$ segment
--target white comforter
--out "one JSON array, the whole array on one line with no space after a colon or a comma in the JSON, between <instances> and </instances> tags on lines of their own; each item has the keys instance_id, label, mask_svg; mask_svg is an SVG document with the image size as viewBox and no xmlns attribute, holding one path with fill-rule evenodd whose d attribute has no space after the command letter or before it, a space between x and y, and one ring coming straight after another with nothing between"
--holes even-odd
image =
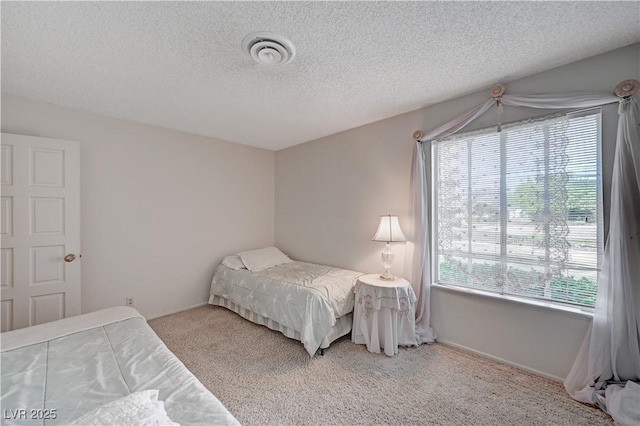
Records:
<instances>
[{"instance_id":1,"label":"white comforter","mask_svg":"<svg viewBox=\"0 0 640 426\"><path fill-rule=\"evenodd\" d=\"M210 294L223 297L242 307L279 323L300 333L302 343L309 354L313 355L336 322L336 319L353 311L354 303L353 287L361 273L354 271L303 262L293 261L258 272L252 272L245 269L234 270L219 264L214 274Z\"/></svg>"},{"instance_id":2,"label":"white comforter","mask_svg":"<svg viewBox=\"0 0 640 426\"><path fill-rule=\"evenodd\" d=\"M119 307L1 334L1 403L4 413L1 424L67 424L92 410L137 391L156 389L169 417L174 421L183 425L194 424L234 425L238 423L217 398L208 391L165 346L135 309Z\"/></svg>"}]
</instances>

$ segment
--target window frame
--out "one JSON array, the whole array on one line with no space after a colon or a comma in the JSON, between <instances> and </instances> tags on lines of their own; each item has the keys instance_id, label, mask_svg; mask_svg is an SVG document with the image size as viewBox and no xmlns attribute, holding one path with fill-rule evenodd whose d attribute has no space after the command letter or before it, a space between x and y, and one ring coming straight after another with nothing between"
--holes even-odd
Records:
<instances>
[{"instance_id":1,"label":"window frame","mask_svg":"<svg viewBox=\"0 0 640 426\"><path fill-rule=\"evenodd\" d=\"M430 212L429 219L430 237L427 243L430 249L431 275L431 282L433 287L469 294L550 309L589 318L593 317L595 307L559 300L554 300L510 293L503 290L497 291L438 281L439 265L437 248L438 242L438 224L437 220L438 204L437 178L438 174L437 145L447 141L486 134L496 134L515 127L534 126L536 122L543 122L564 116L569 119L592 115L597 115L596 168L599 180L596 190L597 214L597 259L596 268L591 269L597 271L596 285L598 284L601 271L605 245L604 234L606 236L604 210L604 182L602 154L603 142L603 107L594 107L527 118L501 125L501 131L499 132L496 125L458 133L438 139L430 140L429 145L429 161L431 165L427 183L429 190L429 198L428 207ZM503 231L501 222L501 251L503 242L502 235L507 233ZM501 197L508 194L500 192ZM501 137L500 145L504 144Z\"/></svg>"}]
</instances>

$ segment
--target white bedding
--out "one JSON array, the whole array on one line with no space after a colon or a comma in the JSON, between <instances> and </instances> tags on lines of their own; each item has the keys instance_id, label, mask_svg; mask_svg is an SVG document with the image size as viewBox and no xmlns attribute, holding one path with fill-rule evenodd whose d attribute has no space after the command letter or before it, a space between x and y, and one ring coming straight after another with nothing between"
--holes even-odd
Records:
<instances>
[{"instance_id":1,"label":"white bedding","mask_svg":"<svg viewBox=\"0 0 640 426\"><path fill-rule=\"evenodd\" d=\"M146 391L134 392L124 397L108 403L95 409L73 421L69 426L92 426L115 425L147 425L180 426L179 423L175 423L167 416L163 402L158 400L158 390L144 390Z\"/></svg>"},{"instance_id":2,"label":"white bedding","mask_svg":"<svg viewBox=\"0 0 640 426\"><path fill-rule=\"evenodd\" d=\"M214 395L206 389L166 347L135 309L120 307L1 334L1 403L3 410L2 424L66 424L99 407L135 392L153 389L159 390L159 400L163 401L167 414L173 421L184 425L197 424L236 425L237 421Z\"/></svg>"},{"instance_id":3,"label":"white bedding","mask_svg":"<svg viewBox=\"0 0 640 426\"><path fill-rule=\"evenodd\" d=\"M353 287L361 273L354 271L303 262L293 261L257 272L246 270L234 270L222 265L218 266L214 274L211 287L211 295L223 297L244 308L275 321L284 326L299 332L301 340L309 355L313 356L336 322L336 319L353 311L354 303Z\"/></svg>"}]
</instances>

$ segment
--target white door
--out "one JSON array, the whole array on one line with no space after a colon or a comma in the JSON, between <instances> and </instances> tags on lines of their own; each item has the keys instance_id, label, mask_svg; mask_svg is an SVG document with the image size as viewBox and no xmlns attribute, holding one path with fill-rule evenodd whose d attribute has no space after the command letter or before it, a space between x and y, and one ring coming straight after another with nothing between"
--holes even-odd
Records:
<instances>
[{"instance_id":1,"label":"white door","mask_svg":"<svg viewBox=\"0 0 640 426\"><path fill-rule=\"evenodd\" d=\"M1 262L0 266L1 304L0 326L2 332L17 329L80 314L80 233L79 144L74 142L2 133L1 146Z\"/></svg>"}]
</instances>

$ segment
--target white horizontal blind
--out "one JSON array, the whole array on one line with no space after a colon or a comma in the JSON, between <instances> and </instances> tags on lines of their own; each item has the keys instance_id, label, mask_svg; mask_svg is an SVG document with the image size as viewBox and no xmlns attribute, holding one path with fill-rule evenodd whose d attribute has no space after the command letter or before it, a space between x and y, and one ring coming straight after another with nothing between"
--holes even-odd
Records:
<instances>
[{"instance_id":1,"label":"white horizontal blind","mask_svg":"<svg viewBox=\"0 0 640 426\"><path fill-rule=\"evenodd\" d=\"M549 118L504 127L500 134L493 130L462 134L433 143L434 261L436 282L495 292L592 307L596 304L598 270L602 254L602 192L600 150L601 127L600 110L592 110L573 115Z\"/></svg>"}]
</instances>

